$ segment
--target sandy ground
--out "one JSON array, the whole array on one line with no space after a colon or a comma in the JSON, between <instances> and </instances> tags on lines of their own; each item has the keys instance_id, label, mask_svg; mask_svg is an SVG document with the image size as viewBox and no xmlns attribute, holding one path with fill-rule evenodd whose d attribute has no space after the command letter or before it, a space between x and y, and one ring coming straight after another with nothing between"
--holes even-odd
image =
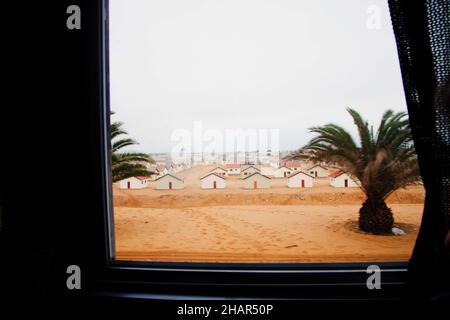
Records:
<instances>
[{"instance_id":1,"label":"sandy ground","mask_svg":"<svg viewBox=\"0 0 450 320\"><path fill-rule=\"evenodd\" d=\"M365 196L358 188L333 188L328 185L328 179L316 179L314 187L305 189L290 189L286 187L286 179L273 179L269 190L245 190L239 177L227 178L227 188L222 190L200 190L198 178L215 166L194 167L176 175L185 178L186 188L182 190L154 190L152 182L148 188L137 190L120 190L114 185L116 257L121 260L194 261L250 262L261 261L267 262L384 261L406 260L410 257L422 216L424 192L422 186L415 186L395 192L388 200L398 226L408 233L403 236L378 236L365 234L357 230L358 211Z\"/></svg>"}]
</instances>

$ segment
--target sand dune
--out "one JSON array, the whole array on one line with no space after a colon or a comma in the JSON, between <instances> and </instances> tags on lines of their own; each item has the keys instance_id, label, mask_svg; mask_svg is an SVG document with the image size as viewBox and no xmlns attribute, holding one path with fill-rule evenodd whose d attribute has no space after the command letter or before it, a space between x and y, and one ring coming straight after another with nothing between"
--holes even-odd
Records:
<instances>
[{"instance_id":1,"label":"sand dune","mask_svg":"<svg viewBox=\"0 0 450 320\"><path fill-rule=\"evenodd\" d=\"M415 204L410 205L394 204L392 208L398 225L408 233L404 236L378 236L361 233L356 230L359 205L341 205L337 206L321 205L247 206L229 206L209 208L179 208L175 209L135 208L116 207L115 223L117 258L129 260L191 261L357 261L407 260L410 256L420 223L423 206Z\"/></svg>"},{"instance_id":2,"label":"sand dune","mask_svg":"<svg viewBox=\"0 0 450 320\"><path fill-rule=\"evenodd\" d=\"M328 179L316 179L314 187L309 189L290 189L286 187L286 179L272 179L272 189L244 190L239 176L227 179L227 190L204 190L199 187L198 178L214 166L194 167L177 175L185 178L186 188L182 190L154 190L151 183L149 188L137 190L120 190L114 185L114 205L116 250L117 258L123 260L189 261L200 262L309 262L354 261L391 261L406 260L410 257L422 216L424 193L422 186L415 186L396 191L388 200L398 226L408 233L403 236L378 236L361 233L357 228L358 211L365 196L358 188L333 188L328 185Z\"/></svg>"}]
</instances>

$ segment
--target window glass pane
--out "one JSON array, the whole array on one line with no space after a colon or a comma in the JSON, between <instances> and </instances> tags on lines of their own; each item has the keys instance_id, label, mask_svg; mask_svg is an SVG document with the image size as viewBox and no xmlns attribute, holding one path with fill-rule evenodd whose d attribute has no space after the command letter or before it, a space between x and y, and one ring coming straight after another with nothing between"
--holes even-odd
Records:
<instances>
[{"instance_id":1,"label":"window glass pane","mask_svg":"<svg viewBox=\"0 0 450 320\"><path fill-rule=\"evenodd\" d=\"M408 133L406 106L395 42L386 1L377 0L315 1L281 0L200 0L132 1L110 0L110 83L113 155L112 162L116 259L124 260L219 262L277 262L396 261L409 259L417 234L423 209L424 191L418 174L414 151Z\"/></svg>"}]
</instances>

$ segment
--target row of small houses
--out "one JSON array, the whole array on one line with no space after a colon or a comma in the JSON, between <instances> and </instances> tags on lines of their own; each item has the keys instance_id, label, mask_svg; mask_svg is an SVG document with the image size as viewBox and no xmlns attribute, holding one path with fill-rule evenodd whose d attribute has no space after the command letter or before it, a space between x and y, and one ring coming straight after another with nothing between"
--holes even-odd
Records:
<instances>
[{"instance_id":1,"label":"row of small houses","mask_svg":"<svg viewBox=\"0 0 450 320\"><path fill-rule=\"evenodd\" d=\"M270 182L271 178L263 174L256 167L248 167L242 171L244 184L244 189L263 189L270 188ZM217 168L200 178L200 184L202 189L222 189L226 187L226 177L228 173L221 168ZM287 186L290 188L309 188L313 187L314 175L298 170L287 175ZM155 189L160 190L175 190L184 188L184 180L171 174L167 174L160 177L155 180ZM330 185L334 187L357 187L358 183L344 171L338 171L330 175ZM147 187L150 179L146 177L132 177L120 181L120 189L138 189Z\"/></svg>"},{"instance_id":2,"label":"row of small houses","mask_svg":"<svg viewBox=\"0 0 450 320\"><path fill-rule=\"evenodd\" d=\"M224 176L233 175L241 175L246 176L256 172L259 172L264 175L279 178L285 178L294 173L301 170L301 163L296 161L287 161L282 166L275 168L271 166L263 167L259 169L253 166L242 167L241 164L225 164L223 168L218 167L211 171ZM167 165L159 163L150 166L152 167L148 168L156 174L151 177L151 180L155 180L167 174L174 174L189 167L185 164L173 164ZM316 178L321 178L328 177L328 171L320 165L315 165L304 171Z\"/></svg>"},{"instance_id":3,"label":"row of small houses","mask_svg":"<svg viewBox=\"0 0 450 320\"><path fill-rule=\"evenodd\" d=\"M251 165L244 168L242 168L240 164L226 164L223 169L221 166L216 168L211 171L219 175L225 176L232 175L240 175L244 177L252 174L258 172L264 175L268 176L272 176L276 178L286 178L296 172L303 171L300 164L296 162L286 162L285 165L278 168L268 167L262 167L259 169ZM320 165L316 165L311 167L304 171L306 173L310 175L315 178L324 178L329 176L328 170Z\"/></svg>"},{"instance_id":4,"label":"row of small houses","mask_svg":"<svg viewBox=\"0 0 450 320\"><path fill-rule=\"evenodd\" d=\"M172 174L168 173L160 177L155 180L155 189L160 190L174 189L175 190L184 188L184 180ZM147 188L148 184L152 179L150 177L138 176L134 176L119 181L119 189L138 189Z\"/></svg>"}]
</instances>

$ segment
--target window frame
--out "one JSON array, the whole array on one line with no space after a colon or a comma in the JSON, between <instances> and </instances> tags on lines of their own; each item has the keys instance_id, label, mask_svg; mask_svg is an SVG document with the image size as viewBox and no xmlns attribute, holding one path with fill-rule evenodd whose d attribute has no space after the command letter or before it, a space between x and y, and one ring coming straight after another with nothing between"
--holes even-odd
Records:
<instances>
[{"instance_id":1,"label":"window frame","mask_svg":"<svg viewBox=\"0 0 450 320\"><path fill-rule=\"evenodd\" d=\"M109 134L110 118L109 88L108 21L108 0L97 0L86 4L91 13L86 24L91 35L86 43L88 65L95 69L88 74L95 75L99 85L90 88L89 101L91 107L89 132L93 142L91 148L91 168L94 173L92 187L95 195L87 219L92 231L87 234L85 241L91 245L87 245L87 281L91 294L104 296L111 295L132 298L158 299L196 297L210 298L217 296L235 297L239 298L262 296L267 297L282 296L300 298L340 298L345 297L359 299L398 299L407 295L408 275L408 261L363 262L287 263L240 263L125 261L115 260L114 227L112 187ZM377 264L381 269L382 290L370 290L365 286L369 275L366 271L368 266ZM206 290L208 295L200 294Z\"/></svg>"}]
</instances>

